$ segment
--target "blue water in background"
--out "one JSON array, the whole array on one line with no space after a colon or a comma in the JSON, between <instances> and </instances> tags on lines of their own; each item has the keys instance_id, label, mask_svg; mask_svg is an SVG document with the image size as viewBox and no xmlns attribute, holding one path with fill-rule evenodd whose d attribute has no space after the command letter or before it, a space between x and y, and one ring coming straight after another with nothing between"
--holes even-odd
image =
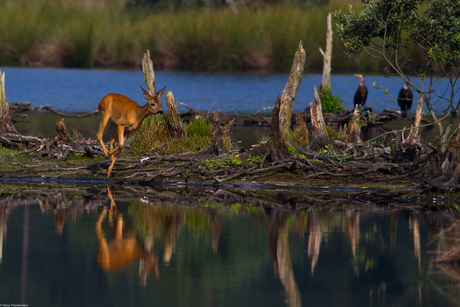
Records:
<instances>
[{"instance_id":1,"label":"blue water in background","mask_svg":"<svg viewBox=\"0 0 460 307\"><path fill-rule=\"evenodd\" d=\"M0 69L6 74L6 93L8 102L30 102L32 106L45 105L53 105L54 109L65 112L86 112L96 109L100 100L108 93L121 93L143 105L146 101L139 87L145 85L142 70L57 69L43 68L16 68L8 67ZM220 110L229 113L251 114L264 108L273 106L278 94L281 94L288 79L288 74L229 73L172 72L162 71L155 71L157 88L166 87L166 91L172 91L176 102L182 102L194 109L203 112ZM369 93L366 106L372 106L375 113L388 108L399 109L395 98L403 84L401 77L387 77L370 75L365 77ZM331 75L331 85L334 95L339 94L346 109L353 109L353 96L359 84L359 78L351 75ZM313 87L321 84L321 75L306 74L303 78L294 106L294 111L303 111L313 99ZM449 97L450 93L446 93L448 83L446 79L441 79L434 87L436 95ZM446 108L447 102L442 100L434 104L436 112L440 112ZM385 96L381 90L371 86L374 82L389 90L389 95ZM421 82L416 76L410 79L420 86ZM185 107L179 105L179 111L187 111ZM410 110L415 113L415 102ZM460 94L457 93L455 102L459 99ZM455 91L460 89L458 84ZM165 96L161 100L165 103Z\"/></svg>"}]
</instances>

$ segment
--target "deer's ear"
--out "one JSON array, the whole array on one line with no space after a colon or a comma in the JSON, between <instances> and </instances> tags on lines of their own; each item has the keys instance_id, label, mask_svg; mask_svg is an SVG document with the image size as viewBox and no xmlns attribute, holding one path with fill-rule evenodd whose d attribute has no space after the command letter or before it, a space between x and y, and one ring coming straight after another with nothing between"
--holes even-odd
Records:
<instances>
[{"instance_id":1,"label":"deer's ear","mask_svg":"<svg viewBox=\"0 0 460 307\"><path fill-rule=\"evenodd\" d=\"M165 90L165 86L164 88L157 92L155 96L156 96L157 99L160 99L163 95Z\"/></svg>"},{"instance_id":2,"label":"deer's ear","mask_svg":"<svg viewBox=\"0 0 460 307\"><path fill-rule=\"evenodd\" d=\"M152 99L153 97L148 91L141 87L140 88L142 89L144 97L148 100Z\"/></svg>"}]
</instances>

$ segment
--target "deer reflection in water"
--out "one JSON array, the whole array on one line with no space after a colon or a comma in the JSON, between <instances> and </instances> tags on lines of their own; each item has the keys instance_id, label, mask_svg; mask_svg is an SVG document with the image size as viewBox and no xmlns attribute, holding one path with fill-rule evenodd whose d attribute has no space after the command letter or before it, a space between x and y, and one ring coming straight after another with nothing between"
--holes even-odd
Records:
<instances>
[{"instance_id":1,"label":"deer reflection in water","mask_svg":"<svg viewBox=\"0 0 460 307\"><path fill-rule=\"evenodd\" d=\"M99 247L97 254L97 260L103 270L107 272L119 270L139 259L139 272L142 284L145 286L148 274L152 271L158 278L160 272L158 264L158 257L150 248L146 248L139 240L135 232L126 228L126 225L122 214L118 212L113 196L108 187L108 195L111 201L110 207L105 206L96 223L96 230ZM113 233L112 237L108 241L102 229L102 223L107 217ZM116 219L116 223L114 226L114 216Z\"/></svg>"},{"instance_id":2,"label":"deer reflection in water","mask_svg":"<svg viewBox=\"0 0 460 307\"><path fill-rule=\"evenodd\" d=\"M128 230L122 214L118 212L112 193L108 187L108 194L111 204L103 209L96 223L96 231L99 244L99 249L97 255L97 260L104 271L108 272L121 269L139 259L139 269L141 281L145 286L148 273L153 272L158 278L160 274L159 264L160 258L153 250L155 240L164 239L163 264L169 265L176 246L178 237L184 225L190 227L194 234L212 233L212 249L216 253L221 230L221 219L218 214L175 206L152 205L143 203L132 203L130 214L133 221L133 230ZM107 218L113 233L111 240L106 238L102 228L103 222ZM183 221L186 214L190 220Z\"/></svg>"}]
</instances>

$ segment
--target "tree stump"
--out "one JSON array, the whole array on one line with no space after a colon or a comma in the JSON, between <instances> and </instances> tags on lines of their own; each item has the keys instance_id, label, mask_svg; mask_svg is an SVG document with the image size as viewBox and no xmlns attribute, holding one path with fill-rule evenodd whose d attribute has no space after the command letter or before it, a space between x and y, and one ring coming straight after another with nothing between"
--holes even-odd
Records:
<instances>
[{"instance_id":1,"label":"tree stump","mask_svg":"<svg viewBox=\"0 0 460 307\"><path fill-rule=\"evenodd\" d=\"M327 136L327 130L322 111L321 100L315 85L314 88L314 94L315 100L310 103L311 125L312 123L312 133L313 135L320 134Z\"/></svg>"},{"instance_id":2,"label":"tree stump","mask_svg":"<svg viewBox=\"0 0 460 307\"><path fill-rule=\"evenodd\" d=\"M362 142L360 137L361 129L359 124L361 107L358 105L356 105L354 110L353 117L349 122L345 138L346 142L353 143L353 142L360 143Z\"/></svg>"},{"instance_id":3,"label":"tree stump","mask_svg":"<svg viewBox=\"0 0 460 307\"><path fill-rule=\"evenodd\" d=\"M319 95L317 91L316 86L314 86L314 94L315 100L310 103L311 125L312 135L311 140L308 146L310 150L315 151L319 151L321 148L330 143L322 111L321 102Z\"/></svg>"},{"instance_id":4,"label":"tree stump","mask_svg":"<svg viewBox=\"0 0 460 307\"><path fill-rule=\"evenodd\" d=\"M6 99L5 82L5 73L0 71L0 133L18 133L15 128L10 116L9 111L9 107L8 103Z\"/></svg>"},{"instance_id":5,"label":"tree stump","mask_svg":"<svg viewBox=\"0 0 460 307\"><path fill-rule=\"evenodd\" d=\"M231 140L231 135L230 135L234 121L230 121L227 125L222 126L220 118L220 111L216 111L214 117L214 126L212 138L211 142L208 146L204 151L206 153L215 155L219 155L225 152L228 152L225 139Z\"/></svg>"},{"instance_id":6,"label":"tree stump","mask_svg":"<svg viewBox=\"0 0 460 307\"><path fill-rule=\"evenodd\" d=\"M273 108L272 112L271 133L267 145L267 149L265 155L264 161L275 162L283 160L290 156L287 145L284 139L280 130L280 114L281 98L278 94L274 109Z\"/></svg>"},{"instance_id":7,"label":"tree stump","mask_svg":"<svg viewBox=\"0 0 460 307\"><path fill-rule=\"evenodd\" d=\"M56 141L67 141L68 139L68 135L66 126L64 120L64 118L63 117L60 121L56 122L56 130L58 134L55 138Z\"/></svg>"},{"instance_id":8,"label":"tree stump","mask_svg":"<svg viewBox=\"0 0 460 307\"><path fill-rule=\"evenodd\" d=\"M167 102L168 112L166 115L166 122L168 129L173 136L180 139L184 138L186 134L183 128L181 118L174 100L173 94L170 90L166 94L166 98Z\"/></svg>"}]
</instances>

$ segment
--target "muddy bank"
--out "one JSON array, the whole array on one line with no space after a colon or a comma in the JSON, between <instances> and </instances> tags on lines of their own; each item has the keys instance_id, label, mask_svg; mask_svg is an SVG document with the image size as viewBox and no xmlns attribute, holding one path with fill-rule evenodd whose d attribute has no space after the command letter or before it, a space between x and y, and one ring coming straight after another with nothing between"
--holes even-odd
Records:
<instances>
[{"instance_id":1,"label":"muddy bank","mask_svg":"<svg viewBox=\"0 0 460 307\"><path fill-rule=\"evenodd\" d=\"M40 203L48 207L59 208L83 208L104 205L107 201L107 186L111 189L118 201L125 201L158 202L164 205L203 207L216 206L231 206L237 204L244 206L259 206L263 208L277 208L297 211L308 208L325 210L351 208L355 210L363 209L384 210L392 209L423 210L436 208L451 211L452 205L460 199L454 195L440 199L434 202L430 195L405 197L393 194L388 190L381 190L362 187L340 187L323 182L315 182L310 186L296 186L247 183L233 184L191 184L166 183L136 184L126 181L111 180L107 181L64 180L60 178L24 178L1 178L0 197L0 206L7 206L12 203Z\"/></svg>"},{"instance_id":2,"label":"muddy bank","mask_svg":"<svg viewBox=\"0 0 460 307\"><path fill-rule=\"evenodd\" d=\"M236 120L235 130L239 128L243 131L239 137L251 140L244 145L240 144L233 150L229 151L221 149L216 142L199 152L169 155L147 154L135 157L126 150L118 160L112 176L108 180L107 169L111 161L105 158L99 145L94 136L100 117L92 115L82 119L66 119L69 131L74 130L74 135L67 140L30 137L29 141L19 140L16 146L10 144L9 148L18 148L14 150L3 149L1 155L2 168L0 175L7 182L14 182L18 177L20 181L63 184L73 182L92 185L106 184L135 187L169 186L192 187L202 187L212 189L234 189L262 191L261 196L265 195L267 191L284 190L300 194L294 197L277 196L273 199L298 199L316 192L325 195L326 202L334 202L337 198L340 202L351 199L356 201L387 204L405 199L410 203L421 193L428 199L434 198L429 193L440 193L439 189L435 189L426 182L434 176L426 166L430 163L430 155L419 155L415 152L394 151L388 147L377 146L373 147L363 144L354 144L337 141L321 145L317 150L311 150L312 143L307 147L291 148L295 151L275 161L270 158L268 151L269 144L258 144L261 137L257 137L257 130L266 136L270 134L269 119L257 120L257 124L250 124L240 119ZM54 127L50 123L60 115L40 113L23 120L28 121L34 116L47 127ZM88 138L79 130L71 128L72 122L79 128L84 119L86 123L85 127ZM449 199L458 200L459 196L449 189ZM223 124L227 124L229 116L225 114L221 117ZM233 133L233 140L238 144L238 138L238 134ZM345 198L337 196L345 191ZM49 134L56 135L54 128Z\"/></svg>"}]
</instances>

